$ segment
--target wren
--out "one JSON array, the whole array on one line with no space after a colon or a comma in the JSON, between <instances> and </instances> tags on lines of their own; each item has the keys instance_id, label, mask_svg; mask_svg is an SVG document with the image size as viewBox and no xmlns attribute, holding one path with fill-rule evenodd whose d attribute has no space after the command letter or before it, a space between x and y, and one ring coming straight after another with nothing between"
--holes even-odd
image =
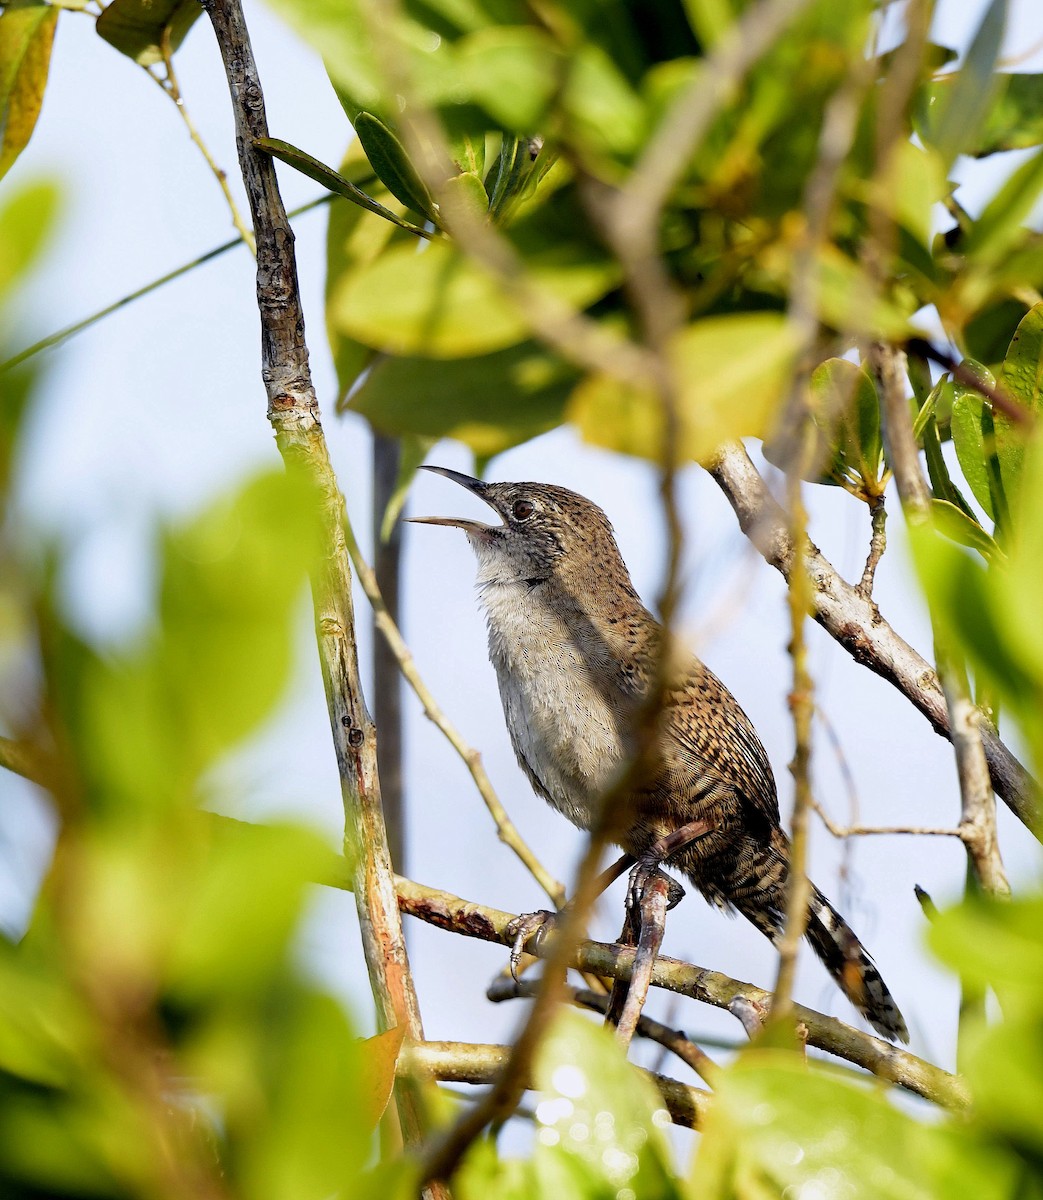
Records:
<instances>
[{"instance_id":1,"label":"wren","mask_svg":"<svg viewBox=\"0 0 1043 1200\"><path fill-rule=\"evenodd\" d=\"M637 729L664 652L662 627L642 603L632 583L606 514L591 501L562 487L537 483L486 483L446 468L426 467L465 487L494 509L500 524L445 517L413 518L415 522L463 528L476 555L479 600L487 621L489 655L496 673L506 721L517 759L537 793L579 828L589 831L598 819L602 802L637 754ZM725 685L693 654L672 662L655 728L651 769L617 803L611 835L638 862L662 839L695 822L705 822L708 831L670 855L664 865L681 873L716 907L741 914L776 944L784 930L789 844L781 825L775 781L767 754L751 722ZM876 1030L891 1040L909 1040L905 1022L876 966L849 926L819 890L812 888L805 936L841 990Z\"/></svg>"}]
</instances>

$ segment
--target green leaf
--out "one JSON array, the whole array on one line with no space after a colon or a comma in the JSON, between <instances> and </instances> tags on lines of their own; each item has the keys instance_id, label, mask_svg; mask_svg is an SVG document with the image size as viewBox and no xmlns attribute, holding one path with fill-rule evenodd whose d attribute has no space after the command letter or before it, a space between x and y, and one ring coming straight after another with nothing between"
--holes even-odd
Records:
<instances>
[{"instance_id":1,"label":"green leaf","mask_svg":"<svg viewBox=\"0 0 1043 1200\"><path fill-rule=\"evenodd\" d=\"M354 123L355 131L373 169L392 195L409 208L422 213L437 225L438 221L437 205L412 163L398 137L378 118L367 112L360 112Z\"/></svg>"},{"instance_id":2,"label":"green leaf","mask_svg":"<svg viewBox=\"0 0 1043 1200\"><path fill-rule=\"evenodd\" d=\"M164 61L164 47L172 54L179 48L191 27L203 12L198 0L112 0L96 21L97 33L118 50L142 66L150 66Z\"/></svg>"},{"instance_id":3,"label":"green leaf","mask_svg":"<svg viewBox=\"0 0 1043 1200\"><path fill-rule=\"evenodd\" d=\"M733 1200L735 1196L768 1197L821 1194L861 1200L1013 1200L1018 1168L1016 1162L959 1122L921 1122L889 1102L885 1095L841 1081L788 1052L748 1051L723 1074L696 1157L691 1190L703 1200Z\"/></svg>"},{"instance_id":4,"label":"green leaf","mask_svg":"<svg viewBox=\"0 0 1043 1200\"><path fill-rule=\"evenodd\" d=\"M668 1200L681 1194L671 1168L669 1146L664 1129L671 1123L654 1088L629 1062L609 1031L571 1011L562 1011L540 1046L534 1068L534 1083L541 1096L537 1105L537 1175L544 1183L537 1194L548 1196L618 1196L621 1190L639 1200Z\"/></svg>"},{"instance_id":5,"label":"green leaf","mask_svg":"<svg viewBox=\"0 0 1043 1200\"><path fill-rule=\"evenodd\" d=\"M944 166L948 168L965 147L974 147L979 131L987 119L998 86L994 71L1002 40L1007 8L1006 0L991 0L963 62L955 77L937 117L922 132L937 149Z\"/></svg>"},{"instance_id":6,"label":"green leaf","mask_svg":"<svg viewBox=\"0 0 1043 1200\"><path fill-rule=\"evenodd\" d=\"M857 477L868 491L872 491L879 480L882 467L882 447L878 398L874 382L861 367L845 359L831 358L817 367L811 376L811 392L815 402L815 419L826 432L839 458L839 467Z\"/></svg>"},{"instance_id":7,"label":"green leaf","mask_svg":"<svg viewBox=\"0 0 1043 1200\"><path fill-rule=\"evenodd\" d=\"M489 355L435 362L428 359L407 357L387 358L376 365L348 407L364 415L377 430L395 436L414 435L426 440L451 437L463 442L486 459L560 424L567 399L580 374L540 344L529 341Z\"/></svg>"},{"instance_id":8,"label":"green leaf","mask_svg":"<svg viewBox=\"0 0 1043 1200\"><path fill-rule=\"evenodd\" d=\"M933 412L922 424L919 431L922 441L931 484L935 497L956 507L977 525L977 520L971 508L952 479L942 449L937 420Z\"/></svg>"},{"instance_id":9,"label":"green leaf","mask_svg":"<svg viewBox=\"0 0 1043 1200\"><path fill-rule=\"evenodd\" d=\"M1003 1009L1003 1020L990 1028L983 1025L968 1031L964 1066L974 1094L976 1121L1037 1161L1043 1148L1043 940L1043 899L1037 893L1004 901L972 893L960 906L940 914L928 931L932 949L973 987L994 989Z\"/></svg>"},{"instance_id":10,"label":"green leaf","mask_svg":"<svg viewBox=\"0 0 1043 1200\"><path fill-rule=\"evenodd\" d=\"M420 254L411 247L392 247L376 261L349 276L331 296L329 312L336 328L367 344L390 353L445 358L465 357L490 352L520 342L528 331L526 321L499 281L471 262L453 246L432 241ZM533 284L574 309L581 310L606 293L619 279L619 264L575 241L562 243L527 258Z\"/></svg>"},{"instance_id":11,"label":"green leaf","mask_svg":"<svg viewBox=\"0 0 1043 1200\"><path fill-rule=\"evenodd\" d=\"M7 7L0 11L0 178L4 175L30 140L41 108L47 79L58 9L45 5L27 4Z\"/></svg>"},{"instance_id":12,"label":"green leaf","mask_svg":"<svg viewBox=\"0 0 1043 1200\"><path fill-rule=\"evenodd\" d=\"M370 197L340 174L305 152L280 139L262 138L254 141L254 147L286 163L323 186L331 192L344 198L391 223L427 240L433 236L429 231L403 220L393 212Z\"/></svg>"},{"instance_id":13,"label":"green leaf","mask_svg":"<svg viewBox=\"0 0 1043 1200\"><path fill-rule=\"evenodd\" d=\"M370 1155L370 1124L364 1084L363 1050L336 999L318 994L298 992L273 1005L264 1028L264 1052L258 1058L259 1077L229 1116L240 1185L236 1193L257 1200L284 1200L288 1197L358 1196L356 1185ZM394 1178L413 1173L411 1166L400 1158L384 1175L382 1195L402 1195L393 1185ZM258 1103L258 1086L264 1103Z\"/></svg>"},{"instance_id":14,"label":"green leaf","mask_svg":"<svg viewBox=\"0 0 1043 1200\"><path fill-rule=\"evenodd\" d=\"M790 382L796 346L795 333L780 313L762 312L705 318L685 328L671 347L671 358L680 390L678 456L706 462L724 442L747 436L768 437L777 411ZM660 403L650 389L623 384L611 376L589 376L574 392L567 415L587 441L612 449L660 462L663 454L663 415Z\"/></svg>"},{"instance_id":15,"label":"green leaf","mask_svg":"<svg viewBox=\"0 0 1043 1200\"><path fill-rule=\"evenodd\" d=\"M1009 571L987 566L935 529L932 523L910 528L911 548L922 588L930 603L939 638L951 651L969 657L979 678L991 683L1003 699L1021 712L1038 709L1038 693L1029 673L1022 625L1012 625L1009 619Z\"/></svg>"},{"instance_id":16,"label":"green leaf","mask_svg":"<svg viewBox=\"0 0 1043 1200\"><path fill-rule=\"evenodd\" d=\"M331 307L331 299L354 273L377 258L387 247L395 245L416 245L415 237L407 230L353 204L338 199L331 202L327 238L327 268L325 292L327 334L334 359L338 382L337 412L342 412L348 395L361 374L372 361L377 351L338 329ZM364 187L367 195L398 216L403 226L415 223L410 218L423 219L420 214L414 214L395 199L376 176L356 138L351 144L339 174L355 185Z\"/></svg>"},{"instance_id":17,"label":"green leaf","mask_svg":"<svg viewBox=\"0 0 1043 1200\"><path fill-rule=\"evenodd\" d=\"M955 380L951 421L952 437L961 469L975 497L988 515L1000 526L1008 520L1008 503L1006 488L1010 480L1005 479L998 456L993 409L980 391ZM965 360L964 364L980 376L989 386L995 386L992 375L979 364Z\"/></svg>"}]
</instances>

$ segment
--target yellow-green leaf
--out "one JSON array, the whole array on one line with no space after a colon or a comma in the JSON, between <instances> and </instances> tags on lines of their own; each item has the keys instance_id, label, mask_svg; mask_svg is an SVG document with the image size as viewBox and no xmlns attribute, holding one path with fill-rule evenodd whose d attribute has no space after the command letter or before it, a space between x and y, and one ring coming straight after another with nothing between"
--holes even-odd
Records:
<instances>
[{"instance_id":1,"label":"yellow-green leaf","mask_svg":"<svg viewBox=\"0 0 1043 1200\"><path fill-rule=\"evenodd\" d=\"M390 353L441 358L465 357L491 352L517 343L527 334L527 322L500 282L448 244L431 243L418 254L413 246L394 246L373 263L350 276L330 297L329 314L335 328L373 347ZM582 309L603 295L619 278L619 265L574 244L561 244L560 252L529 261L533 283L572 308Z\"/></svg>"},{"instance_id":2,"label":"yellow-green leaf","mask_svg":"<svg viewBox=\"0 0 1043 1200\"><path fill-rule=\"evenodd\" d=\"M29 141L39 114L46 85L58 9L49 6L32 4L6 8L0 13L0 178L4 175Z\"/></svg>"},{"instance_id":3,"label":"yellow-green leaf","mask_svg":"<svg viewBox=\"0 0 1043 1200\"><path fill-rule=\"evenodd\" d=\"M789 383L796 347L795 334L781 314L767 312L706 318L684 329L670 351L679 393L680 457L706 461L724 442L748 436L764 437L770 430ZM661 405L650 388L625 385L607 375L589 377L573 392L568 415L589 442L659 461L663 454L663 414Z\"/></svg>"}]
</instances>

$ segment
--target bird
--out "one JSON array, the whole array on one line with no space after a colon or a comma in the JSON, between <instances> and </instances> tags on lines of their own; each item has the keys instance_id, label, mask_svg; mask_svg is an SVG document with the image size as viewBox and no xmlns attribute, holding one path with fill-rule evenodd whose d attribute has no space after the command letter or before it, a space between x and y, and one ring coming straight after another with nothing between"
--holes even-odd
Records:
<instances>
[{"instance_id":1,"label":"bird","mask_svg":"<svg viewBox=\"0 0 1043 1200\"><path fill-rule=\"evenodd\" d=\"M590 831L598 821L602 803L638 753L638 730L665 652L664 629L639 598L604 510L585 497L560 485L526 482L485 482L439 465L423 468L453 480L491 507L499 523L451 517L412 517L414 523L462 528L476 556L478 597L488 628L488 647L515 756L537 794L580 829ZM611 838L640 864L664 838L700 821L707 831L669 855L664 865L685 876L710 904L730 914L739 913L776 945L783 934L791 848L781 824L776 785L768 755L753 725L727 687L692 653L671 648L647 769L617 801ZM811 885L805 937L843 993L876 1031L892 1041L909 1041L906 1024L877 967L853 931L821 891Z\"/></svg>"}]
</instances>

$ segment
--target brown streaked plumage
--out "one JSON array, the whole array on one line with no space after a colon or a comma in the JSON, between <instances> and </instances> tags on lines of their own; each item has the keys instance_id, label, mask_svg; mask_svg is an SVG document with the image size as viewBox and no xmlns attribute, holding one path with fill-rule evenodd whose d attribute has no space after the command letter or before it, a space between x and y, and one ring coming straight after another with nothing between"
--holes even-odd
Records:
<instances>
[{"instance_id":1,"label":"brown streaked plumage","mask_svg":"<svg viewBox=\"0 0 1043 1200\"><path fill-rule=\"evenodd\" d=\"M592 827L602 799L636 751L634 731L658 663L663 631L637 595L605 514L593 503L568 489L539 483L485 483L443 468L427 467L461 484L491 506L503 522L499 526L455 518L420 518L416 521L462 527L478 558L478 591L488 624L490 657L496 671L507 724L518 760L537 792L581 829ZM637 858L660 838L692 822L705 820L711 831L672 855L666 865L683 873L711 904L743 915L774 942L783 930L789 844L781 827L775 782L768 758L752 724L723 683L693 655L672 670L659 723L654 767L647 783L621 801L616 841ZM908 1040L906 1025L878 970L846 922L816 887L811 894L807 938L843 992L878 1031L890 1039Z\"/></svg>"}]
</instances>

